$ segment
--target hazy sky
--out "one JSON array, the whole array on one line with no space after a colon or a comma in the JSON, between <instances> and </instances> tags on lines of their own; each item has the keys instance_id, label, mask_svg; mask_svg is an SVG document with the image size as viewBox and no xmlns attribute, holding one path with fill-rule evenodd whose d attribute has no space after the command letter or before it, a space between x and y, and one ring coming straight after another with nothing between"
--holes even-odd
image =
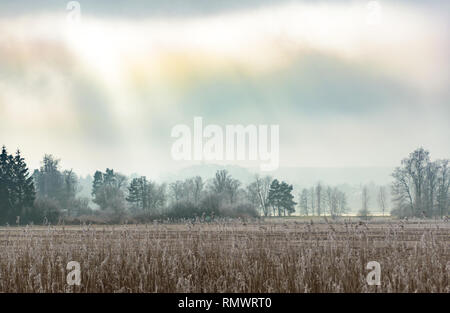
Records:
<instances>
[{"instance_id":1,"label":"hazy sky","mask_svg":"<svg viewBox=\"0 0 450 313\"><path fill-rule=\"evenodd\" d=\"M205 124L278 124L280 128L280 166L325 167L394 166L414 148L422 146L430 150L434 158L450 157L450 122L448 1L412 1L378 1L376 8L367 1L271 1L267 0L213 1L81 1L81 20L79 24L67 22L66 1L42 1L0 1L0 144L5 144L11 152L20 147L31 167L38 167L43 155L49 153L61 158L63 167L85 174L108 167L127 173L137 172L151 176L192 164L172 161L170 152L174 139L170 137L172 127L181 122L192 127L194 116L202 116Z\"/></svg>"}]
</instances>

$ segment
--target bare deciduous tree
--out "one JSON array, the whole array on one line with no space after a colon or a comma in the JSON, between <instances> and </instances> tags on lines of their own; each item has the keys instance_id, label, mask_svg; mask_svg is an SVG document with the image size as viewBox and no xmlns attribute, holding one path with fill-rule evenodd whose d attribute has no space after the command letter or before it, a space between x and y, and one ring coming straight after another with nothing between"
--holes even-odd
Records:
<instances>
[{"instance_id":1,"label":"bare deciduous tree","mask_svg":"<svg viewBox=\"0 0 450 313\"><path fill-rule=\"evenodd\" d=\"M402 160L401 167L397 167L392 175L394 179L392 187L393 199L396 205L396 212L400 215L423 216L432 216L438 214L443 216L447 209L448 193L449 183L447 166L449 160L440 160L431 162L429 152L421 148L414 150L407 158Z\"/></svg>"},{"instance_id":2,"label":"bare deciduous tree","mask_svg":"<svg viewBox=\"0 0 450 313\"><path fill-rule=\"evenodd\" d=\"M317 215L320 216L322 212L321 213L322 205L322 197L323 199L322 191L322 187L320 183L320 181L315 188L316 194L316 205Z\"/></svg>"},{"instance_id":3,"label":"bare deciduous tree","mask_svg":"<svg viewBox=\"0 0 450 313\"><path fill-rule=\"evenodd\" d=\"M308 195L308 190L304 188L299 196L300 200L299 202L300 210L303 215L308 216L309 214Z\"/></svg>"},{"instance_id":4,"label":"bare deciduous tree","mask_svg":"<svg viewBox=\"0 0 450 313\"><path fill-rule=\"evenodd\" d=\"M378 190L378 193L377 198L379 207L382 211L382 215L384 216L385 215L386 203L386 190L384 186L380 186Z\"/></svg>"},{"instance_id":5,"label":"bare deciduous tree","mask_svg":"<svg viewBox=\"0 0 450 313\"><path fill-rule=\"evenodd\" d=\"M367 219L370 213L369 208L369 204L370 198L368 188L367 186L363 186L361 194L362 206L360 211L359 212L359 216L363 218Z\"/></svg>"},{"instance_id":6,"label":"bare deciduous tree","mask_svg":"<svg viewBox=\"0 0 450 313\"><path fill-rule=\"evenodd\" d=\"M252 201L258 203L258 207L260 208L261 212L264 216L268 216L270 212L270 207L268 203L268 198L270 187L272 181L272 177L266 176L262 178L258 175L255 176L255 181L250 184L247 188L249 194Z\"/></svg>"},{"instance_id":7,"label":"bare deciduous tree","mask_svg":"<svg viewBox=\"0 0 450 313\"><path fill-rule=\"evenodd\" d=\"M314 215L314 213L316 209L316 203L315 192L315 188L314 186L310 188L310 201L311 215Z\"/></svg>"}]
</instances>

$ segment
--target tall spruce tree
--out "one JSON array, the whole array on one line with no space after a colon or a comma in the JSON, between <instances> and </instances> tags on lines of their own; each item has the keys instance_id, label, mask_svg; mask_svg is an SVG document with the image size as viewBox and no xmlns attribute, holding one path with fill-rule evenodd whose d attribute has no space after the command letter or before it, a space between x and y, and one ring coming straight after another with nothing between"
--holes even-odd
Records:
<instances>
[{"instance_id":1,"label":"tall spruce tree","mask_svg":"<svg viewBox=\"0 0 450 313\"><path fill-rule=\"evenodd\" d=\"M274 217L276 214L277 209L278 211L278 215L281 215L280 208L280 200L281 198L279 193L279 189L280 185L278 180L274 179L271 184L270 186L268 198L269 205L272 207Z\"/></svg>"},{"instance_id":2,"label":"tall spruce tree","mask_svg":"<svg viewBox=\"0 0 450 313\"><path fill-rule=\"evenodd\" d=\"M34 182L30 174L24 159L22 158L19 150L17 150L16 155L8 155L6 147L3 145L0 157L0 223L15 223L16 221L20 221L20 216L26 219L29 217L33 204L35 196Z\"/></svg>"},{"instance_id":3,"label":"tall spruce tree","mask_svg":"<svg viewBox=\"0 0 450 313\"><path fill-rule=\"evenodd\" d=\"M92 187L92 196L94 196L98 193L99 189L103 186L104 181L103 177L103 173L99 171L96 171L94 175L94 179Z\"/></svg>"},{"instance_id":4,"label":"tall spruce tree","mask_svg":"<svg viewBox=\"0 0 450 313\"><path fill-rule=\"evenodd\" d=\"M284 215L288 214L289 215L295 212L295 206L297 203L293 201L294 196L292 195L293 187L294 186L290 185L283 181L280 185L281 204L283 211Z\"/></svg>"},{"instance_id":5,"label":"tall spruce tree","mask_svg":"<svg viewBox=\"0 0 450 313\"><path fill-rule=\"evenodd\" d=\"M11 168L10 159L7 153L6 147L3 145L0 157L0 223L4 224L8 222L10 214L12 207L11 195L12 179L12 172Z\"/></svg>"},{"instance_id":6,"label":"tall spruce tree","mask_svg":"<svg viewBox=\"0 0 450 313\"><path fill-rule=\"evenodd\" d=\"M33 178L30 174L27 166L24 159L21 155L20 150L17 150L15 155L12 169L13 175L13 182L15 189L14 193L15 197L14 201L15 205L14 209L15 209L16 216L22 216L26 218L32 209L36 194L35 189Z\"/></svg>"},{"instance_id":7,"label":"tall spruce tree","mask_svg":"<svg viewBox=\"0 0 450 313\"><path fill-rule=\"evenodd\" d=\"M126 200L137 207L141 209L145 209L143 196L144 190L143 182L143 178L142 177L140 178L136 178L132 179L132 180L129 187L128 188L128 196Z\"/></svg>"}]
</instances>

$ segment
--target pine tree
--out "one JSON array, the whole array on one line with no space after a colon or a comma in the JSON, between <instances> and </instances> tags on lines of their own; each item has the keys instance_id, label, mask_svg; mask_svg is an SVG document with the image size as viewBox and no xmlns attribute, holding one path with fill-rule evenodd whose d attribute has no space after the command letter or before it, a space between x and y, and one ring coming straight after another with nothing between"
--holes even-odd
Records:
<instances>
[{"instance_id":1,"label":"pine tree","mask_svg":"<svg viewBox=\"0 0 450 313\"><path fill-rule=\"evenodd\" d=\"M131 182L129 187L128 188L129 193L127 198L125 199L129 202L143 209L142 193L141 178L134 178Z\"/></svg>"},{"instance_id":2,"label":"pine tree","mask_svg":"<svg viewBox=\"0 0 450 313\"><path fill-rule=\"evenodd\" d=\"M104 175L103 176L103 180L104 184L111 186L114 186L116 183L116 176L113 169L106 169L106 171Z\"/></svg>"},{"instance_id":3,"label":"pine tree","mask_svg":"<svg viewBox=\"0 0 450 313\"><path fill-rule=\"evenodd\" d=\"M92 189L92 195L95 197L101 186L103 186L104 179L103 178L103 173L99 171L96 171L94 175L94 179Z\"/></svg>"},{"instance_id":4,"label":"pine tree","mask_svg":"<svg viewBox=\"0 0 450 313\"><path fill-rule=\"evenodd\" d=\"M157 190L156 192L154 184L146 178L147 177L143 176L139 178L134 178L131 182L128 188L128 196L126 200L131 203L143 210L147 210L155 208L159 204L157 200L158 200L156 196Z\"/></svg>"},{"instance_id":5,"label":"pine tree","mask_svg":"<svg viewBox=\"0 0 450 313\"><path fill-rule=\"evenodd\" d=\"M8 154L5 146L3 146L0 156L0 223L15 223L17 216L27 215L27 213L33 206L34 199L35 195L34 184L32 177L30 177L28 168L23 158L22 158L19 150L18 149L15 156Z\"/></svg>"},{"instance_id":6,"label":"pine tree","mask_svg":"<svg viewBox=\"0 0 450 313\"><path fill-rule=\"evenodd\" d=\"M33 178L30 175L29 171L25 162L24 158L21 157L20 150L17 150L16 154L13 161L14 161L12 169L13 169L13 179L15 191L14 194L15 197L14 202L15 206L14 208L16 216L20 216L24 214L26 210L28 210L32 208L35 197L35 190Z\"/></svg>"},{"instance_id":7,"label":"pine tree","mask_svg":"<svg viewBox=\"0 0 450 313\"><path fill-rule=\"evenodd\" d=\"M280 215L280 198L279 191L280 185L278 180L274 179L271 184L270 186L268 198L269 205L272 206L273 210L273 214L274 216L277 209L278 211L278 215Z\"/></svg>"},{"instance_id":8,"label":"pine tree","mask_svg":"<svg viewBox=\"0 0 450 313\"><path fill-rule=\"evenodd\" d=\"M288 185L286 182L282 182L280 186L281 207L282 207L284 215L288 214L289 215L295 212L295 208L296 202L293 201L294 196L292 194L293 187L292 185Z\"/></svg>"},{"instance_id":9,"label":"pine tree","mask_svg":"<svg viewBox=\"0 0 450 313\"><path fill-rule=\"evenodd\" d=\"M5 146L3 146L0 156L0 221L2 224L9 221L10 214L12 207L11 196L12 174L10 160Z\"/></svg>"},{"instance_id":10,"label":"pine tree","mask_svg":"<svg viewBox=\"0 0 450 313\"><path fill-rule=\"evenodd\" d=\"M269 198L268 196L269 203L272 207L274 211L275 216L275 208L278 212L278 215L281 216L282 212L285 216L287 211L288 214L295 212L295 208L296 202L293 201L294 196L292 194L293 186L289 185L285 182L280 183L276 178L271 184L269 191Z\"/></svg>"}]
</instances>

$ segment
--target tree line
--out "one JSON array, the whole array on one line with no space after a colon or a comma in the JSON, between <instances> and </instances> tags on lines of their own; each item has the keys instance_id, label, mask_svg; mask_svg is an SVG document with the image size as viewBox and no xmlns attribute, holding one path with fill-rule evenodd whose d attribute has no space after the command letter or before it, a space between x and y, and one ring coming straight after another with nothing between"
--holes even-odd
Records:
<instances>
[{"instance_id":1,"label":"tree line","mask_svg":"<svg viewBox=\"0 0 450 313\"><path fill-rule=\"evenodd\" d=\"M275 179L268 181L267 189L264 193L256 186L261 180L258 176L254 183L245 188L239 180L235 179L225 170L218 170L214 177L206 181L199 176L173 182L169 184L159 184L143 176L129 180L127 176L108 168L104 171L95 171L90 198L76 196L80 191L79 179L73 170L61 170L60 160L51 155L45 155L39 168L31 174L19 150L14 157L8 153L4 146L0 158L0 224L39 223L56 223L60 221L82 216L110 217L110 221L118 222L124 218L160 217L169 218L184 218L224 216L235 217L256 217L261 214L290 215L295 211L292 192L293 186ZM92 209L91 202L96 207Z\"/></svg>"},{"instance_id":2,"label":"tree line","mask_svg":"<svg viewBox=\"0 0 450 313\"><path fill-rule=\"evenodd\" d=\"M0 157L0 224L39 223L56 223L62 219L70 221L82 217L96 221L118 222L126 218L144 221L153 218L212 218L220 216L236 217L261 216L288 216L297 211L304 216L319 216L326 215L335 218L349 212L347 194L339 188L319 183L311 187L301 189L297 196L298 203L294 201L293 186L270 176L255 176L252 182L245 186L225 170L218 170L214 176L206 181L200 176L175 181L171 183L156 183L145 176L129 178L113 169L95 172L89 197L78 196L81 189L78 176L71 170L62 170L58 159L51 155L45 155L39 168L31 174L19 149L14 156L7 153L6 147L3 146ZM429 151L419 147L401 162L401 166L396 168L392 175L394 179L390 189L395 206L391 213L398 216L416 216L420 217L443 216L448 215L450 177L448 169L449 160L430 161ZM371 203L376 200L384 215L389 197L388 192L384 186L379 186L375 200L370 198L367 185L361 188L361 206L358 216L369 218Z\"/></svg>"}]
</instances>

